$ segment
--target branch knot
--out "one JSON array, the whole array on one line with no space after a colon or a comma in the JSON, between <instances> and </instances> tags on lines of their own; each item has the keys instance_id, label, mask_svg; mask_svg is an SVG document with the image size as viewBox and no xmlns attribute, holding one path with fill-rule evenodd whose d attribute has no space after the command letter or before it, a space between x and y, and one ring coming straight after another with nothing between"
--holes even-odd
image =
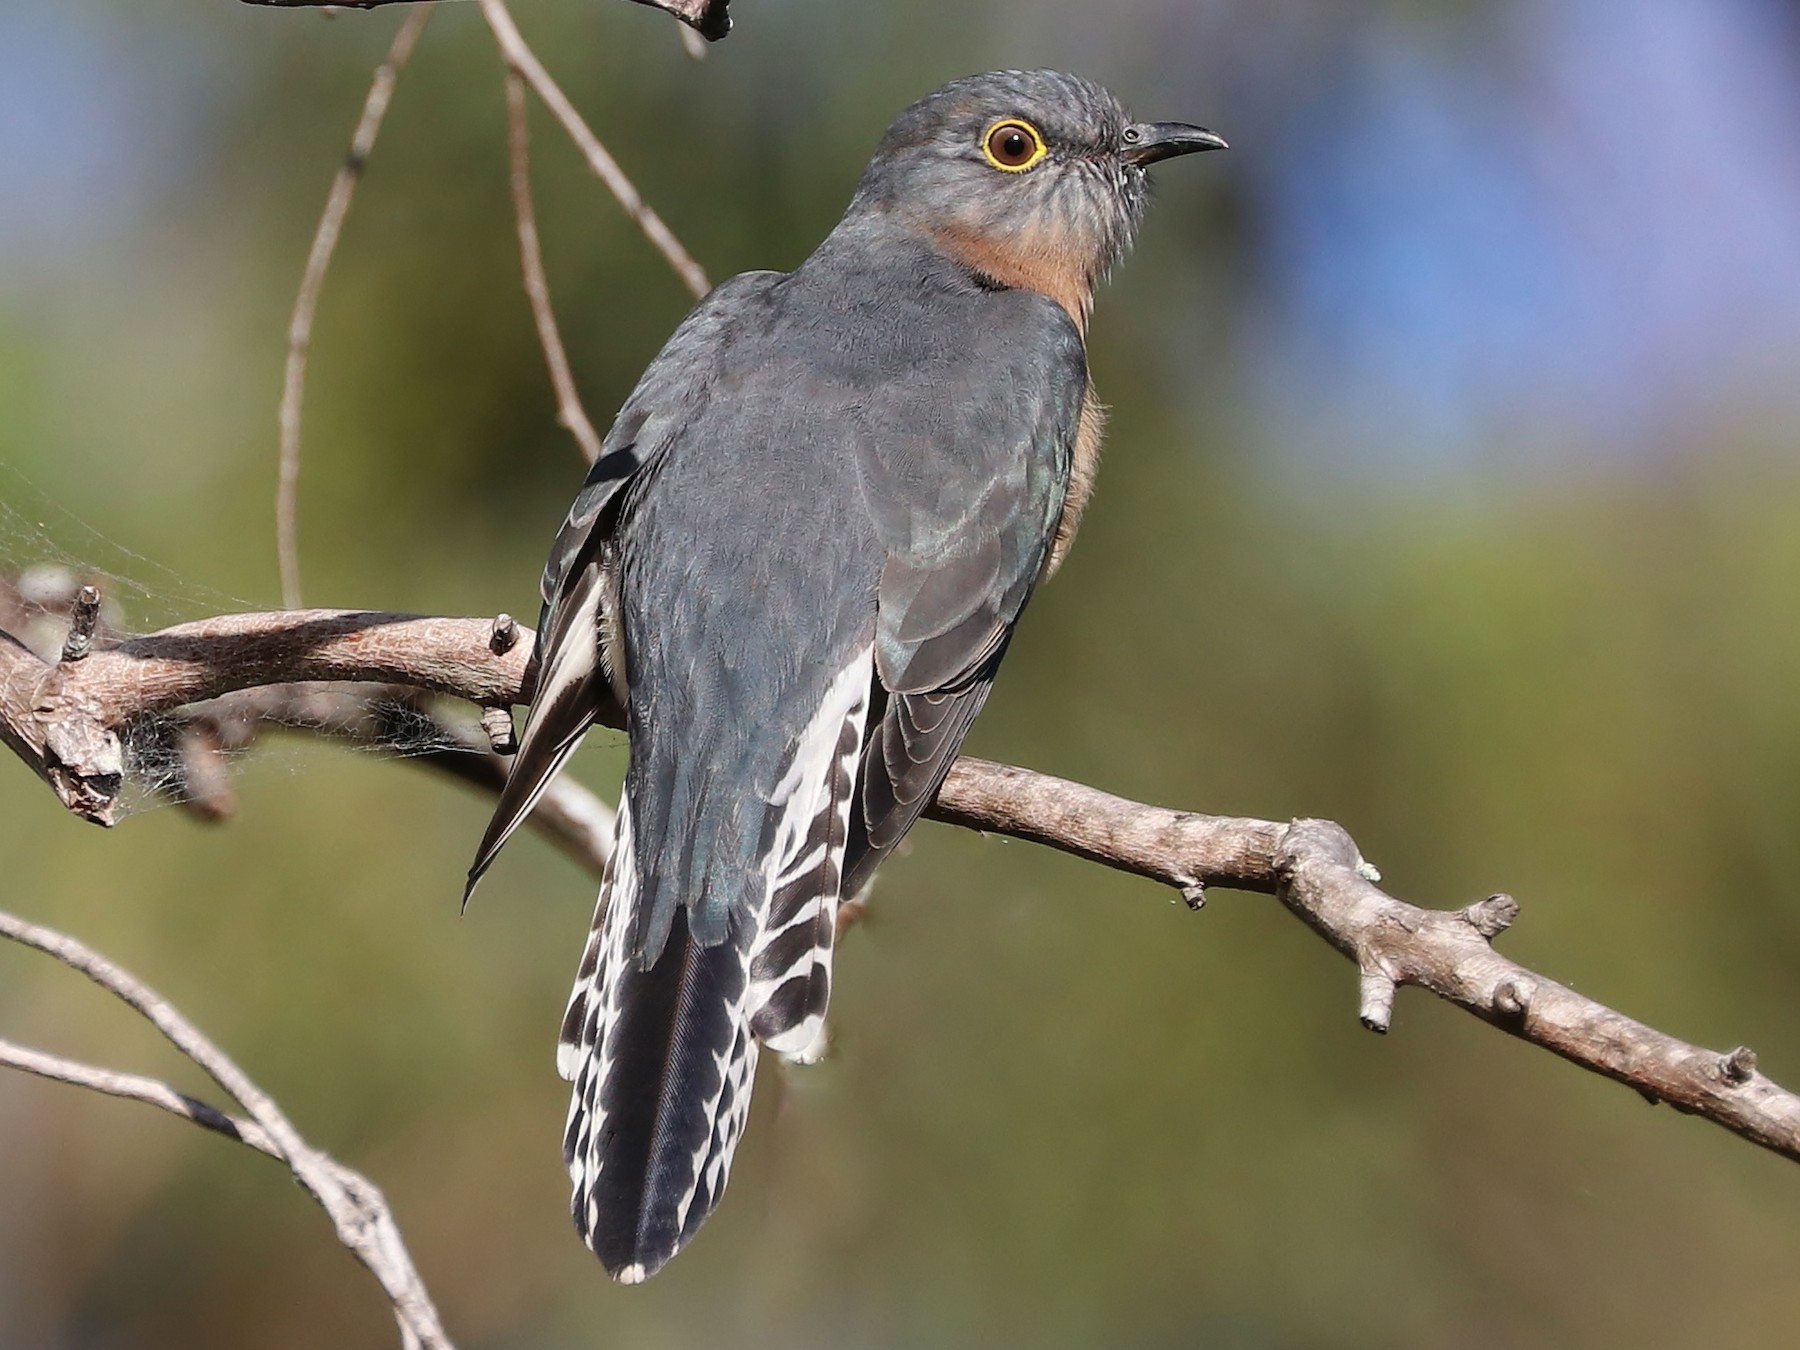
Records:
<instances>
[{"instance_id":1,"label":"branch knot","mask_svg":"<svg viewBox=\"0 0 1800 1350\"><path fill-rule=\"evenodd\" d=\"M70 626L61 651L61 662L68 663L79 661L86 657L92 649L101 612L101 592L93 584L83 584L76 593L71 607Z\"/></svg>"},{"instance_id":2,"label":"branch knot","mask_svg":"<svg viewBox=\"0 0 1800 1350\"><path fill-rule=\"evenodd\" d=\"M1360 998L1359 1019L1364 1027L1379 1034L1385 1034L1391 1025L1393 1006L1398 986L1396 979L1378 966L1367 966L1362 969L1360 977Z\"/></svg>"},{"instance_id":3,"label":"branch knot","mask_svg":"<svg viewBox=\"0 0 1800 1350\"><path fill-rule=\"evenodd\" d=\"M498 755L509 756L517 753L518 743L510 708L495 706L483 709L481 716L481 724L492 748Z\"/></svg>"},{"instance_id":4,"label":"branch knot","mask_svg":"<svg viewBox=\"0 0 1800 1350\"><path fill-rule=\"evenodd\" d=\"M123 751L118 735L87 716L55 716L44 723L44 767L53 789L66 808L84 819L106 826L114 824L118 799L123 783Z\"/></svg>"},{"instance_id":5,"label":"branch knot","mask_svg":"<svg viewBox=\"0 0 1800 1350\"><path fill-rule=\"evenodd\" d=\"M494 620L489 642L490 650L496 655L504 655L511 651L518 641L519 635L518 624L511 615L502 612Z\"/></svg>"},{"instance_id":6,"label":"branch knot","mask_svg":"<svg viewBox=\"0 0 1800 1350\"><path fill-rule=\"evenodd\" d=\"M1507 930L1518 918L1519 906L1512 896L1502 893L1497 893L1470 905L1460 912L1461 917L1478 933L1485 939L1490 940Z\"/></svg>"},{"instance_id":7,"label":"branch knot","mask_svg":"<svg viewBox=\"0 0 1800 1350\"><path fill-rule=\"evenodd\" d=\"M1493 1010L1502 1018L1513 1021L1522 1021L1530 1009L1531 1001L1536 992L1535 985L1529 979L1509 978L1502 981L1495 991L1492 1004Z\"/></svg>"},{"instance_id":8,"label":"branch knot","mask_svg":"<svg viewBox=\"0 0 1800 1350\"><path fill-rule=\"evenodd\" d=\"M1758 1061L1756 1053L1748 1047L1741 1046L1720 1058L1720 1074L1728 1084L1735 1086L1745 1086L1755 1077Z\"/></svg>"}]
</instances>

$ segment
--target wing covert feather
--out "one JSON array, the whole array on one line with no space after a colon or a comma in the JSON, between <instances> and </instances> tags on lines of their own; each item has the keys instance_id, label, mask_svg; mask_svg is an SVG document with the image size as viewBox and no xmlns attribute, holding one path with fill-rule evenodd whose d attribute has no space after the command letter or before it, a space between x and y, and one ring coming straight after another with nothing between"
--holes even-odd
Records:
<instances>
[{"instance_id":1,"label":"wing covert feather","mask_svg":"<svg viewBox=\"0 0 1800 1350\"><path fill-rule=\"evenodd\" d=\"M912 825L947 773L975 717L985 703L1009 636L1043 569L1063 505L1088 376L1082 336L1060 307L1040 296L1017 295L1012 321L975 340L962 368L980 373L980 385L942 390L952 405L922 419L932 432L930 445L908 436L866 457L865 492L880 502L872 512L888 552L878 594L877 670L886 706L871 728L846 871L846 893L853 893Z\"/></svg>"}]
</instances>

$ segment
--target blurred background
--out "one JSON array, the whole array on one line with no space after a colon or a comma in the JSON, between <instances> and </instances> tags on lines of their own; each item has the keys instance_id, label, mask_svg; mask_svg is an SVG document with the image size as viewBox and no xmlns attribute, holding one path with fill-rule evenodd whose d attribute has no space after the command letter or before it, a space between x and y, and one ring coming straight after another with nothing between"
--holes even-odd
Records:
<instances>
[{"instance_id":1,"label":"blurred background","mask_svg":"<svg viewBox=\"0 0 1800 1350\"><path fill-rule=\"evenodd\" d=\"M905 5L739 0L735 34L694 63L665 15L610 0L519 0L518 21L624 165L712 274L796 264L835 220L889 116L947 78L998 65L1060 65L1105 81L1143 116L1204 122L1234 149L1165 166L1140 248L1099 301L1091 363L1114 417L1100 492L1070 566L1035 602L971 748L1145 799L1221 813L1338 818L1406 899L1452 907L1505 888L1525 906L1506 952L1664 1030L1722 1049L1748 1041L1777 1081L1800 1079L1800 7L1783 0L916 0ZM553 1040L591 909L593 884L535 837L515 843L462 920L455 901L488 804L406 762L290 739L240 761L241 816L217 828L151 803L109 834L74 821L19 764L0 762L0 906L85 937L162 989L276 1094L304 1133L384 1186L459 1345L500 1349L631 1346L1776 1347L1800 1324L1800 1170L1408 992L1385 1040L1358 1028L1352 968L1265 898L1221 893L1197 916L1152 886L1035 848L922 825L841 952L832 1059L810 1072L766 1067L729 1198L690 1250L643 1290L614 1288L568 1228ZM402 15L268 11L216 0L0 8L0 569L53 561L104 574L130 628L278 602L271 508L284 329L311 233L373 67ZM497 55L472 5L437 14L399 88L322 301L308 393L300 530L308 602L464 614L534 614L536 571L582 469L558 427L516 271ZM33 1348L392 1346L386 1306L308 1199L270 1162L146 1109L16 1075L0 1077L0 1345ZM537 199L558 311L590 412L604 424L689 299L535 107ZM201 1087L130 1015L43 957L0 950L0 1035ZM577 771L610 793L624 747L599 733Z\"/></svg>"}]
</instances>

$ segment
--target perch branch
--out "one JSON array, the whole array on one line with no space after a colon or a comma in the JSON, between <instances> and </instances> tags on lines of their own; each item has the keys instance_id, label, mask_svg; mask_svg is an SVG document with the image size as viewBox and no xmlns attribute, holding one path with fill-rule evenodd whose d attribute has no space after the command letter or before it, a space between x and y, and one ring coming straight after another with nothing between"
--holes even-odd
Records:
<instances>
[{"instance_id":1,"label":"perch branch","mask_svg":"<svg viewBox=\"0 0 1800 1350\"><path fill-rule=\"evenodd\" d=\"M329 1216L342 1243L371 1271L388 1295L405 1344L429 1350L452 1349L381 1192L363 1176L308 1145L273 1101L220 1049L148 985L72 937L0 912L0 937L47 953L114 995L151 1023L176 1049L209 1075L251 1118L243 1122L154 1080L119 1074L0 1042L0 1063L123 1098L149 1102L282 1160Z\"/></svg>"},{"instance_id":2,"label":"perch branch","mask_svg":"<svg viewBox=\"0 0 1800 1350\"><path fill-rule=\"evenodd\" d=\"M477 0L508 68L530 85L583 155L591 168L697 300L711 288L705 273L640 193L534 54L516 26L503 0Z\"/></svg>"},{"instance_id":3,"label":"perch branch","mask_svg":"<svg viewBox=\"0 0 1800 1350\"><path fill-rule=\"evenodd\" d=\"M408 61L434 6L424 3L406 15L381 63L377 65L346 155L335 176L314 235L290 322L282 395L278 415L280 441L276 515L278 563L284 607L298 610L301 600L297 531L297 509L301 440L301 410L312 331L320 294L359 179L381 128L399 74Z\"/></svg>"},{"instance_id":4,"label":"perch branch","mask_svg":"<svg viewBox=\"0 0 1800 1350\"><path fill-rule=\"evenodd\" d=\"M483 737L443 717L420 696L432 678L420 679L419 666L441 660L435 686L445 694L480 697L488 711L504 715L527 676L531 635L512 620L427 620L345 611L300 611L210 620L96 648L94 670L39 656L6 627L30 634L39 652L68 647L61 629L79 618L81 594L75 577L67 577L52 610L34 611L0 577L0 740L52 786L70 810L96 823L111 824L126 757L121 735L174 771L171 795L205 819L225 819L237 810L223 755L246 749L266 727L299 730L400 753L487 792L498 791L506 776L506 759ZM529 822L580 866L598 877L611 850L613 813L603 800L566 774L553 783ZM263 639L278 633L275 646L258 655Z\"/></svg>"},{"instance_id":5,"label":"perch branch","mask_svg":"<svg viewBox=\"0 0 1800 1350\"><path fill-rule=\"evenodd\" d=\"M1386 1031L1400 985L1423 987L1509 1033L1692 1114L1700 1115L1793 1161L1800 1161L1800 1099L1760 1073L1750 1052L1715 1053L1656 1031L1499 955L1490 942L1516 918L1517 905L1498 895L1457 911L1425 910L1386 895L1342 827L1322 821L1277 822L1203 815L1140 804L1036 772L964 758L955 765L928 813L940 821L1029 840L1172 886L1196 906L1210 885L1270 893L1358 967L1361 1017L1373 1030ZM91 819L105 819L106 775L52 760L51 744L80 749L114 737L130 718L261 684L299 680L377 680L461 697L489 708L519 702L527 693L527 633L511 625L516 641L508 648L495 621L336 611L219 616L95 650L80 662L53 666L0 633L0 733L55 786L74 778L88 793L59 790L66 805Z\"/></svg>"},{"instance_id":6,"label":"perch branch","mask_svg":"<svg viewBox=\"0 0 1800 1350\"><path fill-rule=\"evenodd\" d=\"M0 738L45 779L71 811L98 824L113 823L124 772L120 729L144 716L256 686L310 681L391 683L468 698L488 707L514 702L524 679L529 643L495 651L493 622L325 610L301 610L267 614L233 615L178 626L95 650L79 662L46 663L11 635L0 634Z\"/></svg>"}]
</instances>

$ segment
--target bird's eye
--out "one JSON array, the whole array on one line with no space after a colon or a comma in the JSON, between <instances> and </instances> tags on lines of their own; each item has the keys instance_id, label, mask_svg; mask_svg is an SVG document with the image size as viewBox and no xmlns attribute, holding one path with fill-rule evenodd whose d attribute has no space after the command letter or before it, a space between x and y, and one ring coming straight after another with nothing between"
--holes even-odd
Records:
<instances>
[{"instance_id":1,"label":"bird's eye","mask_svg":"<svg viewBox=\"0 0 1800 1350\"><path fill-rule=\"evenodd\" d=\"M1008 172L1018 172L1031 168L1048 152L1041 133L1029 123L1016 119L1006 119L991 126L985 134L982 143L984 156L992 166Z\"/></svg>"}]
</instances>

